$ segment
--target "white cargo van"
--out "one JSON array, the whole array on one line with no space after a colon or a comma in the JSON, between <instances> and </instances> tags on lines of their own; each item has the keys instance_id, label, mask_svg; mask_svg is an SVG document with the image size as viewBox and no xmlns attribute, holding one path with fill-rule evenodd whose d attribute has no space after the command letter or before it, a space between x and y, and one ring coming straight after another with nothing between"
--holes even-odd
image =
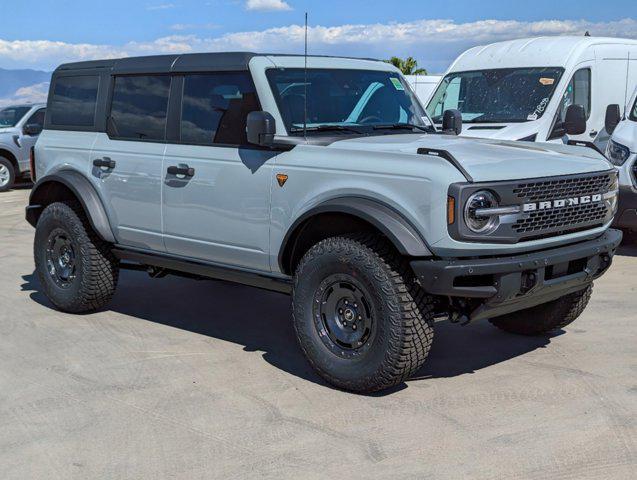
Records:
<instances>
[{"instance_id":1,"label":"white cargo van","mask_svg":"<svg viewBox=\"0 0 637 480\"><path fill-rule=\"evenodd\" d=\"M408 81L419 99L423 105L426 105L441 79L443 77L439 75L410 75L405 77Z\"/></svg>"},{"instance_id":2,"label":"white cargo van","mask_svg":"<svg viewBox=\"0 0 637 480\"><path fill-rule=\"evenodd\" d=\"M626 109L629 96L637 84L637 40L584 37L542 37L501 42L469 49L456 59L432 96L427 109L437 124L441 124L444 110L457 109L462 113L465 136L545 142L550 141L560 142L575 141L604 150L609 138L605 128L605 115L607 107L612 104L620 104L622 112ZM569 122L578 117L578 109L573 108L567 119L567 112L572 105L582 105L585 117L582 121Z\"/></svg>"}]
</instances>

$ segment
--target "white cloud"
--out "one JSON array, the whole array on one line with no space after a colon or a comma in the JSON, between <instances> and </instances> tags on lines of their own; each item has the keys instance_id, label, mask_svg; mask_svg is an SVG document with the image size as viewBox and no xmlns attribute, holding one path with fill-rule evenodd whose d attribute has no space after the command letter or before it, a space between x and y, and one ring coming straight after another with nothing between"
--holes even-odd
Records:
<instances>
[{"instance_id":1,"label":"white cloud","mask_svg":"<svg viewBox=\"0 0 637 480\"><path fill-rule=\"evenodd\" d=\"M7 98L0 98L0 107L12 104L25 103L46 103L49 86L49 82L44 82L18 89L13 95Z\"/></svg>"},{"instance_id":2,"label":"white cloud","mask_svg":"<svg viewBox=\"0 0 637 480\"><path fill-rule=\"evenodd\" d=\"M354 24L334 26L314 26L309 29L309 53L320 54L367 56L386 58L392 55L416 57L421 65L431 71L443 71L458 54L471 46L509 39L543 35L582 35L588 30L592 35L637 38L637 19L626 18L622 20L607 22L599 22L563 20L548 20L533 22L493 20L459 23L449 20L418 20L400 23ZM61 62L149 54L244 50L290 53L300 53L303 49L304 27L299 24L256 31L237 32L208 37L181 34L168 36L147 42L131 42L120 46L85 44L73 44L43 40L0 41L0 67L27 67L51 69Z\"/></svg>"},{"instance_id":3,"label":"white cloud","mask_svg":"<svg viewBox=\"0 0 637 480\"><path fill-rule=\"evenodd\" d=\"M146 6L146 10L151 11L164 10L171 9L176 7L176 5L172 3L165 3L161 4L151 5Z\"/></svg>"},{"instance_id":4,"label":"white cloud","mask_svg":"<svg viewBox=\"0 0 637 480\"><path fill-rule=\"evenodd\" d=\"M180 23L176 24L170 25L170 29L176 31L182 31L203 30L211 30L220 28L220 25L212 23L194 24L183 24Z\"/></svg>"},{"instance_id":5,"label":"white cloud","mask_svg":"<svg viewBox=\"0 0 637 480\"><path fill-rule=\"evenodd\" d=\"M265 11L285 11L292 10L291 6L285 1L281 0L246 0L246 10Z\"/></svg>"}]
</instances>

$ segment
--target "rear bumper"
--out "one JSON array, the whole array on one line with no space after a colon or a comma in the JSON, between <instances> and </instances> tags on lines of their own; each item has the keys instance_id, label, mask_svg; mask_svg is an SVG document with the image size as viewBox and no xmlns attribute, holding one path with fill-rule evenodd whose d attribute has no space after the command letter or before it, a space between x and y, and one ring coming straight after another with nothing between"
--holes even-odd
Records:
<instances>
[{"instance_id":1,"label":"rear bumper","mask_svg":"<svg viewBox=\"0 0 637 480\"><path fill-rule=\"evenodd\" d=\"M633 230L637 230L637 194L631 187L625 186L621 186L619 200L618 211L613 224L614 227Z\"/></svg>"},{"instance_id":2,"label":"rear bumper","mask_svg":"<svg viewBox=\"0 0 637 480\"><path fill-rule=\"evenodd\" d=\"M622 239L621 231L610 229L596 239L556 248L514 256L471 259L418 260L411 262L411 266L424 289L430 294L468 300L466 313L470 320L475 320L497 316L541 304L587 287L595 279L602 275L611 265L614 254Z\"/></svg>"}]
</instances>

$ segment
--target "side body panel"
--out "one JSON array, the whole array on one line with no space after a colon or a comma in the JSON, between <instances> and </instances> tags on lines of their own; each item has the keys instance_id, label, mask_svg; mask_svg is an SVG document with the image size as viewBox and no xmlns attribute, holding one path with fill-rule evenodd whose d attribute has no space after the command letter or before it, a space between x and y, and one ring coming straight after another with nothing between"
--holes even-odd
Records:
<instances>
[{"instance_id":1,"label":"side body panel","mask_svg":"<svg viewBox=\"0 0 637 480\"><path fill-rule=\"evenodd\" d=\"M271 181L276 152L248 148L179 145L168 144L166 152L163 171L165 176L162 181L163 195L164 241L168 253L225 264L260 270L269 270L269 212ZM167 167L185 165L196 170L193 178L167 174Z\"/></svg>"},{"instance_id":2,"label":"side body panel","mask_svg":"<svg viewBox=\"0 0 637 480\"><path fill-rule=\"evenodd\" d=\"M162 143L112 140L104 133L98 133L90 159L86 164L86 173L100 194L118 242L122 245L160 251L165 251L162 236L161 197L161 186L163 178L162 162L166 146ZM115 167L111 169L96 167L92 164L94 159L109 158L115 162Z\"/></svg>"}]
</instances>

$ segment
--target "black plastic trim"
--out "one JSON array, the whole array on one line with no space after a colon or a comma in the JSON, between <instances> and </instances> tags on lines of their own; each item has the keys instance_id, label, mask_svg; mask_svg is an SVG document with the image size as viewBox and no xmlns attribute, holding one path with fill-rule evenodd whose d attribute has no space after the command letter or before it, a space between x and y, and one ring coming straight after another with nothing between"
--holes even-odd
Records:
<instances>
[{"instance_id":1,"label":"black plastic trim","mask_svg":"<svg viewBox=\"0 0 637 480\"><path fill-rule=\"evenodd\" d=\"M637 194L631 187L622 185L620 188L618 211L614 221L613 226L633 230L637 230Z\"/></svg>"},{"instance_id":2,"label":"black plastic trim","mask_svg":"<svg viewBox=\"0 0 637 480\"><path fill-rule=\"evenodd\" d=\"M614 254L622 239L622 231L610 229L596 239L542 251L498 258L413 260L410 264L424 290L433 295L452 297L483 299L487 301L472 315L472 319L485 318L493 314L493 310L498 308L498 314L514 311L536 304L543 303L543 299L558 292L557 298L565 294L563 290L584 288L609 268ZM556 278L546 278L547 267L583 259L586 259L586 266L582 271ZM478 278L492 275L493 281L478 285L459 284L455 281L459 278ZM535 284L527 291L522 290L522 275L530 273L535 276Z\"/></svg>"},{"instance_id":3,"label":"black plastic trim","mask_svg":"<svg viewBox=\"0 0 637 480\"><path fill-rule=\"evenodd\" d=\"M460 171L468 182L473 183L474 181L472 177L457 159L449 152L445 150L441 150L428 148L419 148L417 151L418 154L423 155L427 155L442 158L446 160L453 165L456 169Z\"/></svg>"},{"instance_id":4,"label":"black plastic trim","mask_svg":"<svg viewBox=\"0 0 637 480\"><path fill-rule=\"evenodd\" d=\"M40 199L41 193L45 185L54 183L58 183L63 185L70 189L80 202L88 218L91 225L97 234L104 240L110 243L115 243L115 237L111 228L109 220L101 200L96 190L87 178L80 173L74 170L62 170L42 178L35 184L30 195L29 204L26 208L26 219L31 225L35 227L40 214L44 208L40 200L55 200L48 198Z\"/></svg>"},{"instance_id":5,"label":"black plastic trim","mask_svg":"<svg viewBox=\"0 0 637 480\"><path fill-rule=\"evenodd\" d=\"M428 257L433 255L424 238L418 233L417 229L400 214L392 208L375 200L362 197L340 197L323 202L311 209L296 219L286 234L281 245L278 257L279 266L282 272L287 272L286 263L287 253L290 253L290 247L294 241L299 228L303 223L313 217L322 213L345 213L359 218L373 225L389 239L402 255L414 257Z\"/></svg>"},{"instance_id":6,"label":"black plastic trim","mask_svg":"<svg viewBox=\"0 0 637 480\"><path fill-rule=\"evenodd\" d=\"M182 274L198 276L231 282L286 294L292 294L292 282L290 277L274 277L262 272L236 269L211 263L203 262L193 259L186 259L166 254L161 254L128 248L117 245L113 250L114 255L121 260L138 264L156 267L167 270L169 273ZM126 263L122 265L123 269L127 267Z\"/></svg>"},{"instance_id":7,"label":"black plastic trim","mask_svg":"<svg viewBox=\"0 0 637 480\"><path fill-rule=\"evenodd\" d=\"M598 148L593 142L576 140L567 140L567 145L571 146L575 146L589 148L596 151L598 153L605 157L605 153Z\"/></svg>"}]
</instances>

